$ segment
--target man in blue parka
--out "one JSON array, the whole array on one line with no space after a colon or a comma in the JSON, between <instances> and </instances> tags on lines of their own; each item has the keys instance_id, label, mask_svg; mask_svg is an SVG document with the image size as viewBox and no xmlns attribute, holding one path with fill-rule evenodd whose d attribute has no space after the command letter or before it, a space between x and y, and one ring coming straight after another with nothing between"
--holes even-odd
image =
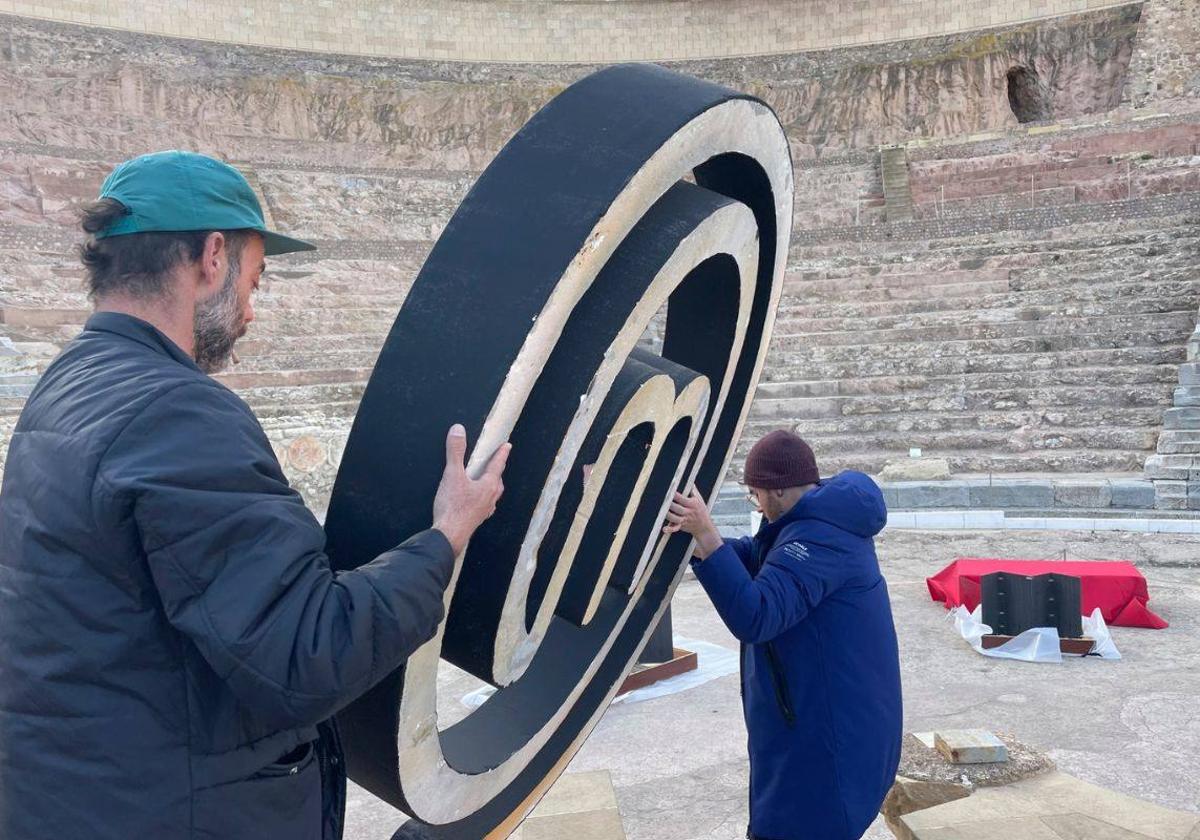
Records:
<instances>
[{"instance_id":1,"label":"man in blue parka","mask_svg":"<svg viewBox=\"0 0 1200 840\"><path fill-rule=\"evenodd\" d=\"M700 496L677 494L668 516L667 531L683 530L697 538L693 569L726 625L742 644L742 690L750 759L750 825L748 835L753 840L854 840L868 829L895 778L902 735L902 706L897 642L886 583L880 573L873 538L885 525L886 513L881 491L867 475L849 471L822 482L810 447L794 433L776 430L757 442L747 457L744 479L765 521L753 538L722 540Z\"/></svg>"}]
</instances>

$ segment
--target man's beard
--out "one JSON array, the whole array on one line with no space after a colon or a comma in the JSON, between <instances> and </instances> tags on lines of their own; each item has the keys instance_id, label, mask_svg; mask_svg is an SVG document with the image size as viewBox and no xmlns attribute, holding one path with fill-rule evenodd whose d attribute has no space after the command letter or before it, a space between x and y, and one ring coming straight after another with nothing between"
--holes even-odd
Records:
<instances>
[{"instance_id":1,"label":"man's beard","mask_svg":"<svg viewBox=\"0 0 1200 840\"><path fill-rule=\"evenodd\" d=\"M220 371L228 364L236 341L246 332L237 293L236 283L240 270L240 261L231 257L222 290L209 299L197 304L194 315L194 355L197 366L204 372L210 374Z\"/></svg>"}]
</instances>

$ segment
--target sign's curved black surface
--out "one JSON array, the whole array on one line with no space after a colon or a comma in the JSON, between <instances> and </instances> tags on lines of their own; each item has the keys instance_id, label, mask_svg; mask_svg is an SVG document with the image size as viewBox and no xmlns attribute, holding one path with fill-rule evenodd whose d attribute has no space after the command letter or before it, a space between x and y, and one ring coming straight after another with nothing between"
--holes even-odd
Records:
<instances>
[{"instance_id":1,"label":"sign's curved black surface","mask_svg":"<svg viewBox=\"0 0 1200 840\"><path fill-rule=\"evenodd\" d=\"M328 550L336 568L355 568L428 526L449 425L462 422L473 445L470 467L477 470L502 441L513 441L504 498L460 560L442 630L401 668L340 714L351 778L408 814L414 836L457 838L506 837L563 768L600 717L668 602L691 550L687 537L661 538L659 527L670 492L693 483L708 497L718 487L733 453L762 365L781 288L791 222L792 174L786 139L773 112L756 98L649 65L622 65L585 77L545 106L500 152L456 211L419 274L382 349L348 440L327 518ZM437 728L437 666L443 658L498 688L484 705L444 731ZM654 315L667 307L661 355L636 346ZM585 485L582 465L596 464Z\"/></svg>"}]
</instances>

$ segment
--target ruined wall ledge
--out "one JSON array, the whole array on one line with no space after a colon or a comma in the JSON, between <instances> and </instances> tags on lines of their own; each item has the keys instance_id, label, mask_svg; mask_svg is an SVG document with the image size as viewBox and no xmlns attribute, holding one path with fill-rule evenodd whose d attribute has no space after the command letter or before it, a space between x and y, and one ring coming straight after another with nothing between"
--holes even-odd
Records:
<instances>
[{"instance_id":1,"label":"ruined wall ledge","mask_svg":"<svg viewBox=\"0 0 1200 840\"><path fill-rule=\"evenodd\" d=\"M107 0L69 0L51 5L15 0L0 0L0 13L135 32L251 46L274 47L314 52L444 61L568 63L739 57L871 44L1001 27L1123 5L1112 0L1009 0L1003 3L965 3L960 0L894 0L870 4L849 0L816 0L802 4L780 0L614 0L602 3L553 0L487 0L483 2L416 0L402 4L386 4L373 0L281 5L270 0L211 0L200 18L182 4L123 4Z\"/></svg>"},{"instance_id":2,"label":"ruined wall ledge","mask_svg":"<svg viewBox=\"0 0 1200 840\"><path fill-rule=\"evenodd\" d=\"M1016 230L1039 230L1070 225L1159 216L1200 211L1200 193L1180 193L1133 200L1034 208L997 213L939 219L843 226L794 231L792 238L792 248L821 245L839 241L866 242L933 240Z\"/></svg>"}]
</instances>

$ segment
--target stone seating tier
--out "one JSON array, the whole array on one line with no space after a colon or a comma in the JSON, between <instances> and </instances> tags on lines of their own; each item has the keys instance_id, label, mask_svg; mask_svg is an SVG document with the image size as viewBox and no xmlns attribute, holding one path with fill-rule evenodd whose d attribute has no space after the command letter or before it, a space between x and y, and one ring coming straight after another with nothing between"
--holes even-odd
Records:
<instances>
[{"instance_id":1,"label":"stone seating tier","mask_svg":"<svg viewBox=\"0 0 1200 840\"><path fill-rule=\"evenodd\" d=\"M769 428L792 427L813 442L826 472L850 467L875 472L913 447L947 459L954 472L1136 472L1154 450L1195 322L1200 228L1196 212L1135 208L1121 201L1159 191L1195 192L1197 124L1181 118L1146 125L1068 126L1037 134L912 146L908 165L918 220L887 225L876 154L801 161L797 171L796 229L771 348L733 475L747 447ZM256 301L256 321L239 347L240 363L220 377L253 405L294 482L320 507L332 478L362 390L387 330L426 254L475 174L317 163L301 143L284 162L243 164L275 224L318 242L317 252L274 259ZM12 345L0 356L0 426L10 426L37 375L80 326L90 308L73 253L73 208L93 195L110 161L60 150L0 149L0 319ZM939 214L1020 214L1022 190L1071 190L1070 203L1111 202L1079 224L968 226L931 239L910 233L935 195ZM1183 428L1162 454L1194 446Z\"/></svg>"}]
</instances>

